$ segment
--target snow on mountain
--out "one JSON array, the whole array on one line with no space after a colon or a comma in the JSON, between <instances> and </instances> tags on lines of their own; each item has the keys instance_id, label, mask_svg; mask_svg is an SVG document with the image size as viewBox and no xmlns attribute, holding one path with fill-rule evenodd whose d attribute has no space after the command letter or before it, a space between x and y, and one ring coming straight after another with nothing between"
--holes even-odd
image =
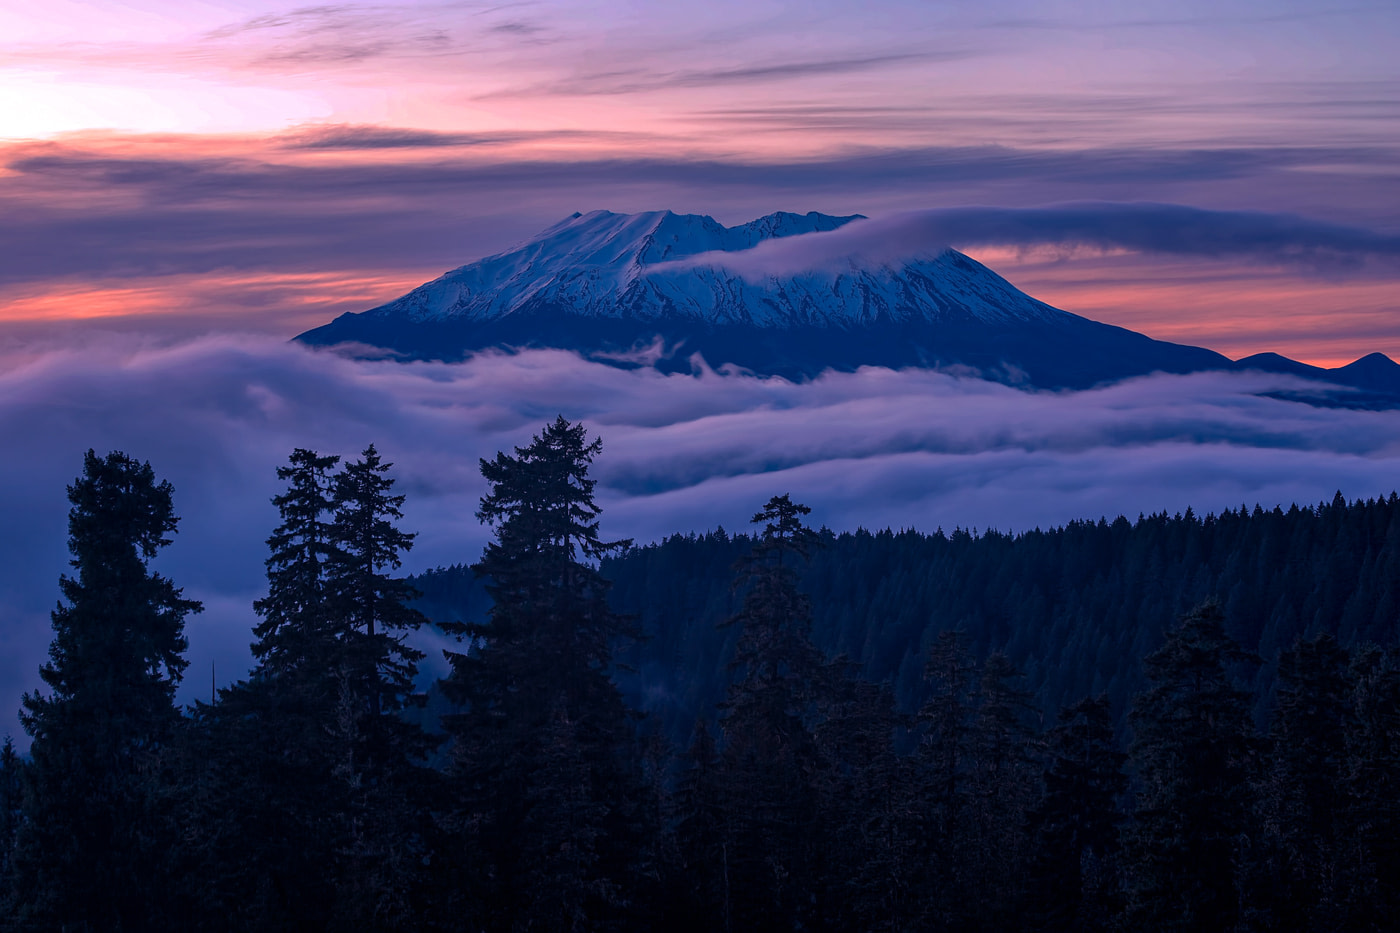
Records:
<instances>
[{"instance_id":1,"label":"snow on mountain","mask_svg":"<svg viewBox=\"0 0 1400 933\"><path fill-rule=\"evenodd\" d=\"M695 360L795 379L864 366L946 368L1028 387L1085 388L1147 373L1257 370L1288 374L1320 387L1279 396L1320 404L1354 407L1400 407L1400 367L1379 354L1330 371L1266 353L1236 362L1204 348L1173 344L1056 309L1023 293L983 265L950 248L930 248L858 216L776 213L729 228L709 217L664 211L630 214L597 211L571 216L517 247L458 268L382 306L362 313L346 313L295 338L310 346L373 347L405 359L461 360L478 351L558 348L623 365L646 363L667 372L694 372Z\"/></svg>"},{"instance_id":2,"label":"snow on mountain","mask_svg":"<svg viewBox=\"0 0 1400 933\"><path fill-rule=\"evenodd\" d=\"M985 267L950 248L897 261L870 262L867 257L853 255L792 274L755 272L758 245L781 238L821 237L864 218L778 212L738 226L725 227L710 217L663 211L629 214L598 211L573 215L513 249L458 268L392 302L366 312L367 317L425 322L483 322L535 312L565 313L585 317L642 320L686 320L716 325L737 324L767 328L810 326L852 327L877 322L1051 322L1075 317L1029 297Z\"/></svg>"}]
</instances>

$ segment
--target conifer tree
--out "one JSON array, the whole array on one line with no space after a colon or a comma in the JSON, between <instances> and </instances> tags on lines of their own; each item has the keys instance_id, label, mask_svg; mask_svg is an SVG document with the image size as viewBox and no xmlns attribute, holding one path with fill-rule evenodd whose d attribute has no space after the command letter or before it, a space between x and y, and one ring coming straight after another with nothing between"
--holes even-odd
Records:
<instances>
[{"instance_id":1,"label":"conifer tree","mask_svg":"<svg viewBox=\"0 0 1400 933\"><path fill-rule=\"evenodd\" d=\"M1251 782L1257 769L1257 742L1250 714L1251 697L1238 686L1232 674L1233 666L1250 658L1225 631L1223 615L1218 605L1208 601L1186 616L1178 628L1168 633L1165 644L1143 660L1150 687L1136 698L1130 718L1134 736L1130 751L1141 787L1130 839L1129 921L1138 928L1209 932L1232 929L1245 913L1242 870L1253 834Z\"/></svg>"},{"instance_id":2,"label":"conifer tree","mask_svg":"<svg viewBox=\"0 0 1400 933\"><path fill-rule=\"evenodd\" d=\"M259 617L251 647L256 664L249 678L220 691L217 704L198 704L195 716L203 759L191 763L202 791L189 822L201 841L198 856L210 881L205 896L211 911L235 929L290 930L325 927L337 910L336 880L342 873L344 851L354 846L354 832L343 817L353 808L353 781L341 780L360 722L345 715L347 705L363 708L354 698L352 660L345 638L351 630L329 586L329 569L341 554L331 529L332 470L340 458L297 447L276 473L286 489L272 499L281 521L267 540L267 594L253 603Z\"/></svg>"},{"instance_id":3,"label":"conifer tree","mask_svg":"<svg viewBox=\"0 0 1400 933\"><path fill-rule=\"evenodd\" d=\"M173 697L186 666L184 618L202 608L165 577L149 570L148 563L170 540L178 525L169 482L156 480L152 467L117 451L101 457L88 450L81 475L69 488L69 547L76 576L59 579L64 601L51 613L54 633L49 662L39 671L50 692L25 694L20 720L33 739L21 831L16 856L20 917L32 928L158 929L176 926L166 895L171 824L162 805L169 790L168 754L181 722Z\"/></svg>"},{"instance_id":4,"label":"conifer tree","mask_svg":"<svg viewBox=\"0 0 1400 933\"><path fill-rule=\"evenodd\" d=\"M435 744L419 726L402 718L421 653L402 642L404 633L424 620L405 603L415 595L405 582L390 575L413 538L396 527L404 498L393 494L388 468L371 444L361 459L332 474L340 458L298 448L277 472L287 489L272 500L282 520L268 540L268 593L254 605L261 617L252 649L258 663L250 679L220 692L219 702L196 711L207 747L199 815L192 821L207 840L204 857L216 882L208 893L239 926L252 929L295 929L333 925L389 930L413 927L413 897L425 858L422 794L431 782L421 760Z\"/></svg>"},{"instance_id":5,"label":"conifer tree","mask_svg":"<svg viewBox=\"0 0 1400 933\"><path fill-rule=\"evenodd\" d=\"M455 626L466 650L447 653L453 669L442 689L467 709L445 722L454 740L452 768L457 804L448 821L458 838L457 863L477 865L469 875L450 880L487 916L482 922L512 929L530 917L545 838L569 848L568 884L555 893L547 912L564 929L588 927L629 910L617 895L639 849L633 803L641 780L633 759L631 718L609 673L614 641L633 634L631 623L614 612L606 601L608 586L593 562L631 543L602 541L589 466L601 449L601 441L588 441L585 428L559 417L528 444L480 463L491 490L481 499L478 517L496 532L473 570L485 579L493 602L487 621Z\"/></svg>"},{"instance_id":6,"label":"conifer tree","mask_svg":"<svg viewBox=\"0 0 1400 933\"><path fill-rule=\"evenodd\" d=\"M365 687L371 713L402 708L412 688L416 665L425 655L403 642L403 635L420 627L427 619L408 604L419 595L408 582L389 573L402 565L401 555L411 549L415 535L401 531L394 523L401 518L405 495L390 495L394 480L386 475L393 464L384 462L372 444L362 453L362 459L348 464L334 477L330 534L335 549L328 557L327 586L331 593L330 605L344 617L344 623L368 654L370 683Z\"/></svg>"},{"instance_id":7,"label":"conifer tree","mask_svg":"<svg viewBox=\"0 0 1400 933\"><path fill-rule=\"evenodd\" d=\"M303 676L312 678L331 677L331 668L342 662L338 657L341 636L349 624L345 618L337 617L328 586L329 566L342 556L336 542L330 518L333 505L331 469L341 458L297 447L289 457L289 465L277 468L278 479L288 482L288 490L272 499L282 520L267 542L271 553L267 560L268 594L253 604L262 621L254 627L253 653L258 662L255 677Z\"/></svg>"},{"instance_id":8,"label":"conifer tree","mask_svg":"<svg viewBox=\"0 0 1400 933\"><path fill-rule=\"evenodd\" d=\"M811 609L809 599L797 589L797 567L809 556L817 537L802 521L811 510L784 495L773 497L751 521L764 527L761 535L737 567L736 587L745 587L742 609L725 624L741 627L730 669L736 673L723 706L725 790L734 810L736 835L730 864L732 923L736 929L777 928L812 923L820 854L817 786L821 759L811 729L825 672L823 661L810 639Z\"/></svg>"},{"instance_id":9,"label":"conifer tree","mask_svg":"<svg viewBox=\"0 0 1400 933\"><path fill-rule=\"evenodd\" d=\"M424 854L418 812L422 790L432 782L422 761L437 742L417 724L400 716L407 705L420 705L426 697L413 694L417 665L424 653L405 643L405 636L428 620L408 603L419 594L403 579L391 575L416 537L397 528L405 496L390 494L395 480L387 475L390 468L371 443L358 461L347 463L332 481L331 549L326 564L327 606L337 621L346 662L338 677L336 722L339 748L333 772L344 790L347 810L339 816L345 827L341 851L345 861L339 882L338 913L351 926L372 921L383 930L411 924L413 891Z\"/></svg>"}]
</instances>

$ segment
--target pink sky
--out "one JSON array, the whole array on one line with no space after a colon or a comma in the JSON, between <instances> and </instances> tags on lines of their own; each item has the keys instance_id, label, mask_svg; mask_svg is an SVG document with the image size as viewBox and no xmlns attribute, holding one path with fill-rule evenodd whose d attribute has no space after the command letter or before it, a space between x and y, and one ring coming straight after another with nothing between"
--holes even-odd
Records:
<instances>
[{"instance_id":1,"label":"pink sky","mask_svg":"<svg viewBox=\"0 0 1400 933\"><path fill-rule=\"evenodd\" d=\"M1220 210L1285 214L1387 236L1400 234L1400 75L1393 52L1400 16L1394 5L1238 2L1135 3L715 2L686 7L626 2L384 3L300 7L267 1L51 3L0 2L0 247L0 318L11 335L40 325L97 320L124 328L253 330L290 335L346 310L363 310L447 269L507 246L575 210L673 208L736 223L773 210L882 213L956 207L1032 208L1072 201L1145 201ZM1237 356L1268 349L1317 363L1341 363L1376 349L1400 357L1400 269L1394 255L1371 255L1321 271L1269 255L1180 256L1139 249L1094 250L1008 242L967 248L1031 294L1067 310Z\"/></svg>"}]
</instances>

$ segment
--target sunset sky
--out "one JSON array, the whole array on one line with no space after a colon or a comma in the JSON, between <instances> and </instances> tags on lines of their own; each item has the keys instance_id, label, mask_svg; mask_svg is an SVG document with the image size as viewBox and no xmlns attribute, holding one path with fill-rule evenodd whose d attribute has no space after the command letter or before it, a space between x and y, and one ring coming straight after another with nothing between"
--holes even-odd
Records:
<instances>
[{"instance_id":1,"label":"sunset sky","mask_svg":"<svg viewBox=\"0 0 1400 933\"><path fill-rule=\"evenodd\" d=\"M1114 3L712 2L687 6L631 2L284 4L265 0L0 3L0 340L98 325L158 334L246 330L289 336L345 310L364 310L448 269L505 247L574 211L674 209L737 223L774 210L858 213L1150 202L1220 211L1228 231L1207 241L1148 210L1136 231L1049 226L988 234L973 221L948 238L1042 300L1091 317L1238 356L1267 349L1330 365L1377 350L1400 356L1400 8L1393 3L1207 2Z\"/></svg>"}]
</instances>

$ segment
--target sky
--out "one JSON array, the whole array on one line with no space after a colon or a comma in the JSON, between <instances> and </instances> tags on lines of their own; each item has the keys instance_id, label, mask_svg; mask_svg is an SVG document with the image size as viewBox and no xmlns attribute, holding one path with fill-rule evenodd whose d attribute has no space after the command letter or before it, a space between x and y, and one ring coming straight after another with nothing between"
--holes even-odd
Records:
<instances>
[{"instance_id":1,"label":"sky","mask_svg":"<svg viewBox=\"0 0 1400 933\"><path fill-rule=\"evenodd\" d=\"M341 312L374 306L439 273L515 243L574 211L677 209L736 223L776 210L864 213L1135 202L1276 215L1392 238L1400 234L1400 6L1359 2L867 2L728 0L691 5L613 2L290 4L264 0L0 3L0 333L14 339L53 327L252 331L289 336ZM1268 349L1319 364L1340 364L1376 350L1400 357L1397 254L1341 254L1328 264L1237 248L1187 254L1067 231L950 239L1037 297L1068 310L1237 357Z\"/></svg>"},{"instance_id":2,"label":"sky","mask_svg":"<svg viewBox=\"0 0 1400 933\"><path fill-rule=\"evenodd\" d=\"M556 414L583 419L605 444L596 466L606 534L649 540L674 531L741 527L768 496L789 491L829 527L1030 528L1081 518L1388 495L1400 474L1400 413L1315 408L1275 397L1297 389L1285 376L1154 376L1084 393L1027 392L947 374L867 370L796 384L706 368L685 376L623 371L556 352L480 357L455 365L352 360L287 343L299 331L389 300L444 271L506 248L576 211L674 209L737 224L776 210L869 215L882 235L934 238L965 250L1035 297L1075 313L1238 357L1269 350L1326 366L1400 348L1400 12L1394 2L830 2L329 3L0 1L0 432L10 453L0 470L0 730L24 741L8 711L37 683L65 556L65 493L87 448L127 450L174 483L182 530L158 564L207 609L190 623L192 672L181 699L243 673L279 465L296 445L352 457L372 441L395 463L416 545L406 570L474 560L487 534L472 517L482 488L476 458L522 442Z\"/></svg>"}]
</instances>

